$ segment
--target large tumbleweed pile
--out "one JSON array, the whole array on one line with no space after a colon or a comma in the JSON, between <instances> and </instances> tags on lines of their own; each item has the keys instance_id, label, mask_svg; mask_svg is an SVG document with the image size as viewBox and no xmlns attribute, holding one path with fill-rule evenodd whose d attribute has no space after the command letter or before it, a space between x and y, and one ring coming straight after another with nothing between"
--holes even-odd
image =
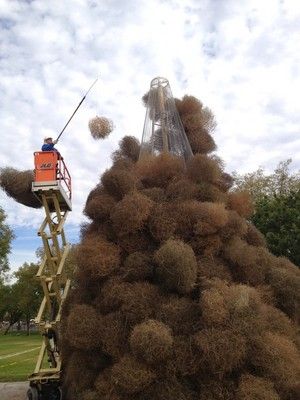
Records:
<instances>
[{"instance_id":1,"label":"large tumbleweed pile","mask_svg":"<svg viewBox=\"0 0 300 400\"><path fill-rule=\"evenodd\" d=\"M34 180L34 173L32 170L28 170L20 171L10 167L0 168L0 185L7 195L12 198L17 202L26 206L34 208L41 208L41 203L36 196L32 193L32 183Z\"/></svg>"},{"instance_id":2,"label":"large tumbleweed pile","mask_svg":"<svg viewBox=\"0 0 300 400\"><path fill-rule=\"evenodd\" d=\"M185 165L182 160L167 154L138 161L139 145L135 138L126 137L121 141L119 150L113 154L113 167L104 173L99 184L89 193L84 212L92 221L82 227L82 239L77 249L77 274L72 291L64 306L64 319L61 335L64 369L64 386L68 400L266 400L297 400L299 393L299 358L296 327L300 292L300 276L298 268L286 259L273 256L267 249L263 236L246 220L254 210L246 193L230 193L232 178L223 171L222 162L215 156L207 155L216 148L210 133L214 126L212 115L201 103L191 96L186 96L176 104L195 155Z\"/></svg>"}]
</instances>

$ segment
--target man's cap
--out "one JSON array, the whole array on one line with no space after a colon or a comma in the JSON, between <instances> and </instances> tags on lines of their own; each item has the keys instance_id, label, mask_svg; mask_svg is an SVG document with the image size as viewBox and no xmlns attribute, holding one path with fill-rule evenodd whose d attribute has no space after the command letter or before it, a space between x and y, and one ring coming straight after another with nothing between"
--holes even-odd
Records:
<instances>
[{"instance_id":1,"label":"man's cap","mask_svg":"<svg viewBox=\"0 0 300 400\"><path fill-rule=\"evenodd\" d=\"M44 142L45 141L49 139L53 139L52 138L51 136L45 136L44 138Z\"/></svg>"}]
</instances>

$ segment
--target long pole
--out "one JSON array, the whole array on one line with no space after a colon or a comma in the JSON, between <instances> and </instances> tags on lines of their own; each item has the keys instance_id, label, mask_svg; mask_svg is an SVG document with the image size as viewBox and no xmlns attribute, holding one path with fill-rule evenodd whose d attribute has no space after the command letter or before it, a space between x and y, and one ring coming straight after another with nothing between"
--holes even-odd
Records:
<instances>
[{"instance_id":1,"label":"long pole","mask_svg":"<svg viewBox=\"0 0 300 400\"><path fill-rule=\"evenodd\" d=\"M60 133L56 140L57 142L61 136L72 119L76 113L83 102L90 91L96 83L98 80L98 78L96 78L96 79L90 87L84 96L81 100L76 108L67 122Z\"/></svg>"}]
</instances>

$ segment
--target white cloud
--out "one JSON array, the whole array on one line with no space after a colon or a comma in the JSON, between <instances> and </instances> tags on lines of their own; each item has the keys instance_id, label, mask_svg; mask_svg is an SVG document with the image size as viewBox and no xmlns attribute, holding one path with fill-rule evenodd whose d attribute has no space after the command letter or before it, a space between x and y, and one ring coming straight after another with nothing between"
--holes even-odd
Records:
<instances>
[{"instance_id":1,"label":"white cloud","mask_svg":"<svg viewBox=\"0 0 300 400\"><path fill-rule=\"evenodd\" d=\"M140 100L154 75L162 75L169 79L174 95L181 96L187 93L197 96L214 111L218 124L215 138L219 146L219 155L225 159L229 171L235 169L241 172L256 169L260 164L272 168L281 160L293 157L295 168L300 168L299 111L298 93L300 85L298 44L300 40L299 1L236 1L230 0L140 1L136 0L114 1L57 0L49 2L38 0L30 2L11 0L0 0L0 28L1 46L0 69L0 94L1 166L8 165L21 169L33 168L32 152L39 148L44 134L56 136L96 76L100 75L100 81L71 123L58 146L64 156L73 177L74 209L69 218L70 223L77 224L82 220L82 210L87 193L97 182L101 173L110 165L110 155L123 135L130 134L141 138L145 111ZM9 217L9 222L16 226L35 226L42 218L42 211L27 209L1 194L0 200ZM115 131L106 141L94 142L88 131L88 120L96 114L111 117L116 125Z\"/></svg>"}]
</instances>

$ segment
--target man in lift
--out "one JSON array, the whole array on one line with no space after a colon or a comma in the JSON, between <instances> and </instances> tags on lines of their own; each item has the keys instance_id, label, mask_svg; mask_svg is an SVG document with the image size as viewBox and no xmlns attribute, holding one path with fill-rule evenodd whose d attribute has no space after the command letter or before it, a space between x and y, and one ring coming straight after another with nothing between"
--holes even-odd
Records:
<instances>
[{"instance_id":1,"label":"man in lift","mask_svg":"<svg viewBox=\"0 0 300 400\"><path fill-rule=\"evenodd\" d=\"M47 137L47 135L44 139L44 144L42 146L41 150L44 151L54 151L58 152L57 149L54 148L54 146L57 142L57 140L55 140L53 141L52 137Z\"/></svg>"},{"instance_id":2,"label":"man in lift","mask_svg":"<svg viewBox=\"0 0 300 400\"><path fill-rule=\"evenodd\" d=\"M54 147L56 143L57 145L58 140L53 140L53 138L51 137L47 137L47 135L44 139L44 144L42 146L41 150L44 151L53 151L57 152L58 158L59 159L63 160L63 158L59 152L55 147Z\"/></svg>"}]
</instances>

